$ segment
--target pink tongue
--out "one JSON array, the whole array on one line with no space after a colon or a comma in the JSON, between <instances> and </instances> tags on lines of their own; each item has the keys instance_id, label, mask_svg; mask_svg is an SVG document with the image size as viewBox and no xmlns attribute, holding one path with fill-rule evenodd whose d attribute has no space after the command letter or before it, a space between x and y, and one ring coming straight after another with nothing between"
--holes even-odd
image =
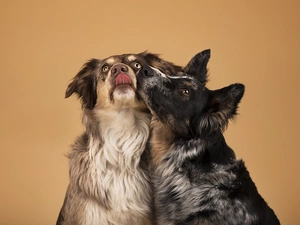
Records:
<instances>
[{"instance_id":1,"label":"pink tongue","mask_svg":"<svg viewBox=\"0 0 300 225\"><path fill-rule=\"evenodd\" d=\"M125 84L131 84L131 80L130 79L127 75L122 73L123 74L119 74L116 79L116 85Z\"/></svg>"}]
</instances>

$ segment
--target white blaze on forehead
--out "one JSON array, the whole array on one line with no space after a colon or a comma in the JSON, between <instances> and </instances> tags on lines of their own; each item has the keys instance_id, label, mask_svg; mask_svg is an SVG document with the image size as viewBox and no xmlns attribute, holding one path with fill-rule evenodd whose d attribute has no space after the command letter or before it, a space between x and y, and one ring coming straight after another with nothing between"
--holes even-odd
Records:
<instances>
[{"instance_id":1,"label":"white blaze on forehead","mask_svg":"<svg viewBox=\"0 0 300 225\"><path fill-rule=\"evenodd\" d=\"M132 55L130 55L127 57L129 61L133 61L136 60L136 56Z\"/></svg>"},{"instance_id":2,"label":"white blaze on forehead","mask_svg":"<svg viewBox=\"0 0 300 225\"><path fill-rule=\"evenodd\" d=\"M193 79L191 77L187 76L172 76L174 75L170 76L163 73L159 70L155 68L150 66L151 68L152 69L158 73L161 77L164 77L172 79L182 79L180 78Z\"/></svg>"},{"instance_id":3,"label":"white blaze on forehead","mask_svg":"<svg viewBox=\"0 0 300 225\"><path fill-rule=\"evenodd\" d=\"M161 76L164 77L168 77L166 75L159 70L155 68L150 66L151 70L152 69Z\"/></svg>"},{"instance_id":4,"label":"white blaze on forehead","mask_svg":"<svg viewBox=\"0 0 300 225\"><path fill-rule=\"evenodd\" d=\"M173 79L179 79L183 78L192 80L192 78L188 76L167 76L168 78Z\"/></svg>"}]
</instances>

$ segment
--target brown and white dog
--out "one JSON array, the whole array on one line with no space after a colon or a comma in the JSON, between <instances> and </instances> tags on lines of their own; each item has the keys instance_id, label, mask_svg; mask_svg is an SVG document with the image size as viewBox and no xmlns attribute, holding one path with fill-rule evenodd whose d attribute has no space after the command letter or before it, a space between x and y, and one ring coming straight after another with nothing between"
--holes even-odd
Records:
<instances>
[{"instance_id":1,"label":"brown and white dog","mask_svg":"<svg viewBox=\"0 0 300 225\"><path fill-rule=\"evenodd\" d=\"M150 133L149 129L151 116L146 106L137 94L137 85L136 74L142 66L149 65L167 74L173 74L183 69L160 58L155 54L144 52L137 54L127 54L112 56L103 60L93 59L87 62L69 85L66 91L66 98L75 93L82 102L83 120L86 130L75 142L72 147L72 151L69 156L69 167L70 181L62 208L57 221L57 225L131 225L152 224L151 201L151 190L147 168L146 144Z\"/></svg>"}]
</instances>

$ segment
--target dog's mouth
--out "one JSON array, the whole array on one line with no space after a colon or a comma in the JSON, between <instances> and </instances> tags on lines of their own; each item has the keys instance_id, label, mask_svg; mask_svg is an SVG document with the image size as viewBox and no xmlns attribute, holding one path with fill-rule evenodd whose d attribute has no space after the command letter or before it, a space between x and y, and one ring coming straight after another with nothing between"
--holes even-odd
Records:
<instances>
[{"instance_id":1,"label":"dog's mouth","mask_svg":"<svg viewBox=\"0 0 300 225\"><path fill-rule=\"evenodd\" d=\"M131 86L132 83L130 78L126 74L122 73L120 74L116 77L115 84L117 86Z\"/></svg>"},{"instance_id":2,"label":"dog's mouth","mask_svg":"<svg viewBox=\"0 0 300 225\"><path fill-rule=\"evenodd\" d=\"M115 91L120 94L122 93L124 94L129 92L127 91L135 90L135 86L129 75L125 73L120 73L115 79L113 82L114 83L112 91L115 92Z\"/></svg>"}]
</instances>

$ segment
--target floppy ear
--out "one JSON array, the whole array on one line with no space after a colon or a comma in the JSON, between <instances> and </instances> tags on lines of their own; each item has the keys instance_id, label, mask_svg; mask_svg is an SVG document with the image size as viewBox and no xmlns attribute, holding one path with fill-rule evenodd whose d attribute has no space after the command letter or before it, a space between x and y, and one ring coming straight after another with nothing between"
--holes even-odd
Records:
<instances>
[{"instance_id":1,"label":"floppy ear","mask_svg":"<svg viewBox=\"0 0 300 225\"><path fill-rule=\"evenodd\" d=\"M96 103L97 97L97 75L98 71L97 71L100 60L96 59L91 59L91 60L84 64L82 68L78 73L73 79L71 83L69 84L65 94L65 98L71 97L70 96L74 93L76 93L78 98L80 98L82 103L82 107L89 108L87 109L92 109Z\"/></svg>"},{"instance_id":2,"label":"floppy ear","mask_svg":"<svg viewBox=\"0 0 300 225\"><path fill-rule=\"evenodd\" d=\"M207 71L208 73L207 66L208 62L210 58L210 49L208 49L201 52L194 56L186 66L184 69L187 74L195 77L202 83L205 85L207 81Z\"/></svg>"},{"instance_id":3,"label":"floppy ear","mask_svg":"<svg viewBox=\"0 0 300 225\"><path fill-rule=\"evenodd\" d=\"M236 83L238 84L233 84L229 86L218 90L210 91L209 95L209 99L204 111L204 115L201 117L199 129L200 129L200 133L205 134L209 134L217 130L224 131L226 128L230 119L234 119L237 114L238 105L240 101L243 96L245 88L243 84Z\"/></svg>"},{"instance_id":4,"label":"floppy ear","mask_svg":"<svg viewBox=\"0 0 300 225\"><path fill-rule=\"evenodd\" d=\"M182 72L184 71L182 67L176 65L171 62L165 60L159 57L159 55L157 54L150 53L146 51L138 54L145 59L148 64L149 65L159 70L167 75L175 75L180 72Z\"/></svg>"}]
</instances>

